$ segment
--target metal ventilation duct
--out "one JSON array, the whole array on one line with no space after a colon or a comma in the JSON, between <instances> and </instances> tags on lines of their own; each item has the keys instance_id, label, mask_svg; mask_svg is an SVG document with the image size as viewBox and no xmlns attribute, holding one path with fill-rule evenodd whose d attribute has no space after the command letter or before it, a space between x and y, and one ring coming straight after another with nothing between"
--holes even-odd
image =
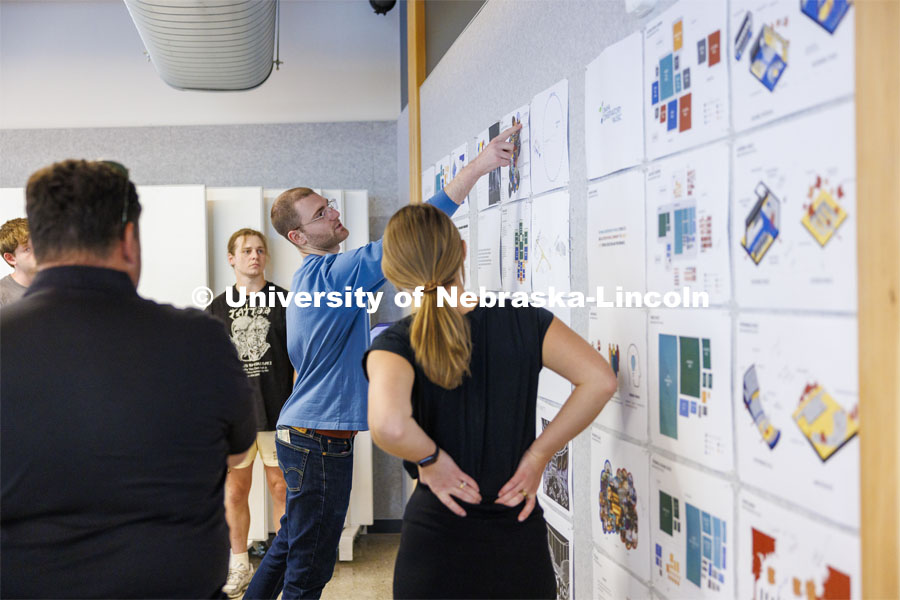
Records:
<instances>
[{"instance_id":1,"label":"metal ventilation duct","mask_svg":"<svg viewBox=\"0 0 900 600\"><path fill-rule=\"evenodd\" d=\"M175 89L228 91L249 89L261 85L268 77L272 69L276 31L277 0L124 0L152 62L163 80Z\"/></svg>"}]
</instances>

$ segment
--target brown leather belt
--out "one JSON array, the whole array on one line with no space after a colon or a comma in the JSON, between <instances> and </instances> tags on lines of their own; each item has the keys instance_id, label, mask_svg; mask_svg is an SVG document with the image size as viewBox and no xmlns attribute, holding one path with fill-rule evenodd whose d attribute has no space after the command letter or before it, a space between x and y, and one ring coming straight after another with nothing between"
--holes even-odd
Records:
<instances>
[{"instance_id":1,"label":"brown leather belt","mask_svg":"<svg viewBox=\"0 0 900 600\"><path fill-rule=\"evenodd\" d=\"M292 428L303 434L317 434L329 437L348 439L352 438L356 435L357 431L347 430L336 430L314 429L295 427Z\"/></svg>"}]
</instances>

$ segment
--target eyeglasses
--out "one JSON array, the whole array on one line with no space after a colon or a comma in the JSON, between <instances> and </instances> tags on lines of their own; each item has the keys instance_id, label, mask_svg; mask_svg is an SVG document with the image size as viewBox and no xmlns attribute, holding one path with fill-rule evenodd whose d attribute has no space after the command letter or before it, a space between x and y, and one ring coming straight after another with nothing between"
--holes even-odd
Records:
<instances>
[{"instance_id":1,"label":"eyeglasses","mask_svg":"<svg viewBox=\"0 0 900 600\"><path fill-rule=\"evenodd\" d=\"M333 199L332 200L328 200L326 206L319 211L319 215L313 218L312 220L305 224L301 224L300 227L306 226L311 224L319 220L326 218L330 218L330 215L337 213L337 201Z\"/></svg>"},{"instance_id":2,"label":"eyeglasses","mask_svg":"<svg viewBox=\"0 0 900 600\"><path fill-rule=\"evenodd\" d=\"M110 167L118 173L124 176L125 184L123 195L123 205L121 222L123 229L128 219L129 193L129 171L125 166L118 162L105 160L101 160L96 162L98 162Z\"/></svg>"}]
</instances>

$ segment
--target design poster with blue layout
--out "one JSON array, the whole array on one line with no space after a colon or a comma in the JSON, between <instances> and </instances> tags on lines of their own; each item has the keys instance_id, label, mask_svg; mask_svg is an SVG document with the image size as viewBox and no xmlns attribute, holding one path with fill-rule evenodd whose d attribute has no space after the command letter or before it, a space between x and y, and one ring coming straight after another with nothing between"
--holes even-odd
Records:
<instances>
[{"instance_id":1,"label":"design poster with blue layout","mask_svg":"<svg viewBox=\"0 0 900 600\"><path fill-rule=\"evenodd\" d=\"M728 133L729 121L726 2L692 2L682 1L649 23L644 30L644 100L646 147L648 158L653 159L722 137Z\"/></svg>"},{"instance_id":2,"label":"design poster with blue layout","mask_svg":"<svg viewBox=\"0 0 900 600\"><path fill-rule=\"evenodd\" d=\"M850 0L804 0L788 2L768 0L733 0L730 11L732 94L734 128L739 131L854 93L854 11Z\"/></svg>"},{"instance_id":3,"label":"design poster with blue layout","mask_svg":"<svg viewBox=\"0 0 900 600\"><path fill-rule=\"evenodd\" d=\"M670 598L734 598L734 497L730 482L653 454L650 463L651 495L651 538L652 552L651 573L654 586Z\"/></svg>"},{"instance_id":4,"label":"design poster with blue layout","mask_svg":"<svg viewBox=\"0 0 900 600\"><path fill-rule=\"evenodd\" d=\"M709 309L672 309L650 311L648 324L649 350L650 438L653 445L720 471L732 471L733 465L731 378L731 321L728 311Z\"/></svg>"}]
</instances>

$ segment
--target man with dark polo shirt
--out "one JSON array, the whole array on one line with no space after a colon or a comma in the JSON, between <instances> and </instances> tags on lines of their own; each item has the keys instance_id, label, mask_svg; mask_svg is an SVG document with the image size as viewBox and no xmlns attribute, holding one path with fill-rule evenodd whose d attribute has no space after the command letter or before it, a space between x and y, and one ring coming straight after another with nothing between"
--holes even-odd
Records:
<instances>
[{"instance_id":1,"label":"man with dark polo shirt","mask_svg":"<svg viewBox=\"0 0 900 600\"><path fill-rule=\"evenodd\" d=\"M180 310L139 297L136 290L142 264L137 220L142 207L125 168L115 163L67 160L39 170L27 181L26 206L38 272L23 299L3 309L0 321L2 332L0 471L2 510L0 517L0 597L128 597L187 598L219 597L228 569L228 532L224 517L223 488L228 463L237 465L257 435L249 386L235 351L220 322L198 310Z\"/></svg>"},{"instance_id":2,"label":"man with dark polo shirt","mask_svg":"<svg viewBox=\"0 0 900 600\"><path fill-rule=\"evenodd\" d=\"M207 311L224 322L238 353L253 392L258 432L256 441L243 461L229 470L225 484L226 519L229 526L231 553L228 577L223 592L231 598L240 596L250 582L253 572L247 549L251 517L248 499L252 483L253 463L258 452L263 463L267 484L272 497L273 517L277 532L284 511L286 487L278 462L275 445L275 428L280 411L292 389L294 371L287 353L285 307L279 302L270 302L270 292L286 295L287 290L265 280L265 270L268 258L267 240L261 232L243 227L232 234L227 245L227 260L234 270L236 284L213 300ZM250 295L261 293L259 301Z\"/></svg>"}]
</instances>

